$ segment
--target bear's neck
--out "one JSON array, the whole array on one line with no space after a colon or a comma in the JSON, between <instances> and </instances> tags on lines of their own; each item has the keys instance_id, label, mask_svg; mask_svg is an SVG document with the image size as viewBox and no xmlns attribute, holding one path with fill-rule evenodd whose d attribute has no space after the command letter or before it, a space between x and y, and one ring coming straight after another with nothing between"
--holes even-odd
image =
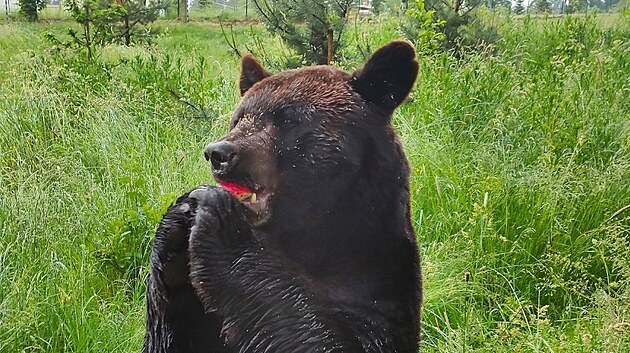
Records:
<instances>
[{"instance_id":1,"label":"bear's neck","mask_svg":"<svg viewBox=\"0 0 630 353\"><path fill-rule=\"evenodd\" d=\"M309 272L319 273L336 272L340 266L351 266L344 263L344 258L353 253L353 266L357 266L357 271L380 257L389 256L396 251L392 246L396 247L399 243L392 240L397 238L404 242L413 236L409 214L408 166L399 162L399 170L390 170L380 173L375 172L384 169L373 169L351 185L345 197L337 201L325 216L304 220L302 228L272 232L263 235L264 244ZM389 185L386 189L383 185Z\"/></svg>"}]
</instances>

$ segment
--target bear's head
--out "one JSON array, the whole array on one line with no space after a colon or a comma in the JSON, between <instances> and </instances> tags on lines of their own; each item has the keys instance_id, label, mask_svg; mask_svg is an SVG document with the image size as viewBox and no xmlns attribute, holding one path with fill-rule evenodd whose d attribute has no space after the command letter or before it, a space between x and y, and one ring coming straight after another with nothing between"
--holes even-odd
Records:
<instances>
[{"instance_id":1,"label":"bear's head","mask_svg":"<svg viewBox=\"0 0 630 353\"><path fill-rule=\"evenodd\" d=\"M361 223L374 223L386 212L409 212L408 166L400 145L391 125L391 117L394 110L408 95L416 79L418 68L413 47L406 42L396 41L381 48L369 59L362 69L350 74L328 66L309 67L272 74L264 70L254 56L245 56L242 60L240 87L242 98L232 117L229 134L205 147L205 157L211 162L213 176L222 185L242 197L242 202L255 214L253 225L259 229L272 228L276 231L299 231L305 229L323 229L332 219L352 223L354 213L361 214Z\"/></svg>"}]
</instances>

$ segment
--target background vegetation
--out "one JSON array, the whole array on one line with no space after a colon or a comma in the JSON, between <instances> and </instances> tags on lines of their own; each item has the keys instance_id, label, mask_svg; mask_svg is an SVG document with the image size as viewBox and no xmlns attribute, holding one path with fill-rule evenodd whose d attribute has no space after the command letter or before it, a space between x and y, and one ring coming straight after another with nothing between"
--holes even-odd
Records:
<instances>
[{"instance_id":1,"label":"background vegetation","mask_svg":"<svg viewBox=\"0 0 630 353\"><path fill-rule=\"evenodd\" d=\"M621 352L630 351L630 211L620 211L630 203L630 29L628 17L613 15L561 17L527 17L482 12L477 19L497 32L495 44L474 44L455 54L428 46L421 50L421 69L415 92L393 118L413 167L413 217L422 249L425 281L422 352ZM144 281L153 232L163 212L178 194L211 178L201 152L206 143L226 132L228 117L238 99L238 62L217 24L160 21L152 27L156 36L150 46L106 44L92 59L44 39L45 32L62 39L68 26L81 28L69 22L0 24L0 352L140 352L144 327ZM383 16L352 20L344 37L345 48L334 64L352 71L378 46L403 35L395 18L385 12ZM276 71L296 56L277 39L264 37L262 25L234 26L237 45L255 50Z\"/></svg>"}]
</instances>

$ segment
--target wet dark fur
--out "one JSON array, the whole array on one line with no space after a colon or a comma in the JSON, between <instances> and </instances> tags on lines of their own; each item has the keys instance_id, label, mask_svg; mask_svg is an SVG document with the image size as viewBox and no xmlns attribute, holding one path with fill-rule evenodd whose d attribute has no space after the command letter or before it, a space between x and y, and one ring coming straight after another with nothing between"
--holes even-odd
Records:
<instances>
[{"instance_id":1,"label":"wet dark fur","mask_svg":"<svg viewBox=\"0 0 630 353\"><path fill-rule=\"evenodd\" d=\"M157 230L147 287L147 329L144 352L416 352L418 348L420 307L422 299L420 267L415 235L410 222L408 164L390 122L392 112L407 96L416 78L418 67L412 47L402 42L393 42L376 52L362 70L349 74L324 66L292 70L273 75L263 70L253 57L244 57L240 85L243 99L235 111L230 131L222 140L235 145L237 158L229 170L214 173L217 179L248 185L261 184L274 192L266 213L256 216L226 191L216 187L204 187L183 196L170 209Z\"/></svg>"}]
</instances>

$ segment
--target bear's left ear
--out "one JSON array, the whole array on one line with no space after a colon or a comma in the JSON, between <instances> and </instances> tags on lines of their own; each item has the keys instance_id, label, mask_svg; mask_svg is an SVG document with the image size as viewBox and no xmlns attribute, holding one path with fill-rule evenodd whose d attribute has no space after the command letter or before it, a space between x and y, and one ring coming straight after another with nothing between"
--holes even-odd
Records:
<instances>
[{"instance_id":1,"label":"bear's left ear","mask_svg":"<svg viewBox=\"0 0 630 353\"><path fill-rule=\"evenodd\" d=\"M271 74L265 70L258 61L253 55L248 54L248 55L243 56L241 64L241 75L239 81L239 85L241 96L242 96L256 83L267 77L271 76Z\"/></svg>"},{"instance_id":2,"label":"bear's left ear","mask_svg":"<svg viewBox=\"0 0 630 353\"><path fill-rule=\"evenodd\" d=\"M366 63L363 68L354 72L350 83L353 88L366 100L385 110L390 115L396 107L402 103L409 93L417 77L419 67L418 63L415 59L415 51L412 45L403 41L394 41L378 49Z\"/></svg>"}]
</instances>

